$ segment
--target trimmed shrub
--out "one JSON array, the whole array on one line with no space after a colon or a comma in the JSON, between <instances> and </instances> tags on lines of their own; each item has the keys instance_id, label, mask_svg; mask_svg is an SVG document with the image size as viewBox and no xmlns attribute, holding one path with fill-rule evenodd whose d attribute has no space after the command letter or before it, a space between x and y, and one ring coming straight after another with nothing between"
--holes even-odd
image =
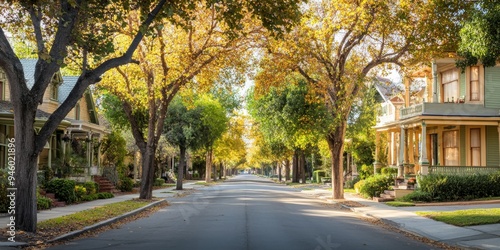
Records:
<instances>
[{"instance_id":1,"label":"trimmed shrub","mask_svg":"<svg viewBox=\"0 0 500 250\"><path fill-rule=\"evenodd\" d=\"M192 179L199 179L200 177L199 173L198 172L194 172L196 173L193 173L192 177L194 178Z\"/></svg>"},{"instance_id":2,"label":"trimmed shrub","mask_svg":"<svg viewBox=\"0 0 500 250\"><path fill-rule=\"evenodd\" d=\"M156 178L153 184L153 186L159 187L163 186L163 185L165 182L165 180L161 178L157 178L157 180Z\"/></svg>"},{"instance_id":3,"label":"trimmed shrub","mask_svg":"<svg viewBox=\"0 0 500 250\"><path fill-rule=\"evenodd\" d=\"M361 179L365 179L369 177L374 175L374 171L373 166L369 165L363 165L362 164L361 169L358 170L359 176Z\"/></svg>"},{"instance_id":4,"label":"trimmed shrub","mask_svg":"<svg viewBox=\"0 0 500 250\"><path fill-rule=\"evenodd\" d=\"M430 193L420 190L415 190L415 191L400 198L395 199L398 201L407 202L431 202L432 200L432 196Z\"/></svg>"},{"instance_id":5,"label":"trimmed shrub","mask_svg":"<svg viewBox=\"0 0 500 250\"><path fill-rule=\"evenodd\" d=\"M369 177L365 179L362 183L358 185L356 184L355 187L357 186L357 191L358 189L360 194L367 198L370 198L378 196L386 190L390 188L389 187L393 185L393 177L390 175L374 175L376 176ZM359 183L362 181L358 182Z\"/></svg>"},{"instance_id":6,"label":"trimmed shrub","mask_svg":"<svg viewBox=\"0 0 500 250\"><path fill-rule=\"evenodd\" d=\"M68 204L75 202L77 198L75 194L75 185L76 187L75 181L71 180L63 179L54 179L46 183L46 191L50 193L54 193L57 199L64 201Z\"/></svg>"},{"instance_id":7,"label":"trimmed shrub","mask_svg":"<svg viewBox=\"0 0 500 250\"><path fill-rule=\"evenodd\" d=\"M115 196L111 193L106 192L103 192L95 194L97 195L98 199L105 199L112 198Z\"/></svg>"},{"instance_id":8,"label":"trimmed shrub","mask_svg":"<svg viewBox=\"0 0 500 250\"><path fill-rule=\"evenodd\" d=\"M132 179L127 177L121 177L119 183L118 188L123 192L129 192L133 190L134 184Z\"/></svg>"},{"instance_id":9,"label":"trimmed shrub","mask_svg":"<svg viewBox=\"0 0 500 250\"><path fill-rule=\"evenodd\" d=\"M7 189L9 186L8 180L8 176L7 169L0 169L0 212L8 212L9 203L10 203L9 197L7 197L8 193L7 194Z\"/></svg>"},{"instance_id":10,"label":"trimmed shrub","mask_svg":"<svg viewBox=\"0 0 500 250\"><path fill-rule=\"evenodd\" d=\"M51 208L52 206L52 199L39 195L37 195L37 210L46 210Z\"/></svg>"},{"instance_id":11,"label":"trimmed shrub","mask_svg":"<svg viewBox=\"0 0 500 250\"><path fill-rule=\"evenodd\" d=\"M385 167L383 168L381 168L381 174L388 175L395 175L397 174L398 170L397 168Z\"/></svg>"},{"instance_id":12,"label":"trimmed shrub","mask_svg":"<svg viewBox=\"0 0 500 250\"><path fill-rule=\"evenodd\" d=\"M360 177L358 176L357 175L354 179L346 181L344 187L344 188L349 189L350 189L354 188L354 185L358 182L360 181Z\"/></svg>"},{"instance_id":13,"label":"trimmed shrub","mask_svg":"<svg viewBox=\"0 0 500 250\"><path fill-rule=\"evenodd\" d=\"M361 188L364 184L365 186L365 180L359 180L358 182L354 184L354 186L355 192L359 194L361 192Z\"/></svg>"},{"instance_id":14,"label":"trimmed shrub","mask_svg":"<svg viewBox=\"0 0 500 250\"><path fill-rule=\"evenodd\" d=\"M81 198L81 201L90 201L98 199L98 195L96 193L94 194L83 195Z\"/></svg>"},{"instance_id":15,"label":"trimmed shrub","mask_svg":"<svg viewBox=\"0 0 500 250\"><path fill-rule=\"evenodd\" d=\"M86 188L80 185L76 185L75 187L75 191L76 201L80 201L82 197L82 196L87 195L87 191Z\"/></svg>"},{"instance_id":16,"label":"trimmed shrub","mask_svg":"<svg viewBox=\"0 0 500 250\"><path fill-rule=\"evenodd\" d=\"M326 171L324 170L315 170L313 173L313 182L316 183L320 183L321 181L321 177L326 177Z\"/></svg>"},{"instance_id":17,"label":"trimmed shrub","mask_svg":"<svg viewBox=\"0 0 500 250\"><path fill-rule=\"evenodd\" d=\"M97 183L93 181L89 181L84 183L83 184L87 192L85 193L88 195L94 194L98 192L98 189L99 187Z\"/></svg>"},{"instance_id":18,"label":"trimmed shrub","mask_svg":"<svg viewBox=\"0 0 500 250\"><path fill-rule=\"evenodd\" d=\"M500 173L493 173L495 174L483 175L436 175L420 176L418 179L418 183L421 190L430 194L435 201L447 201L468 200L487 197L500 196L500 188L497 186L500 182Z\"/></svg>"}]
</instances>

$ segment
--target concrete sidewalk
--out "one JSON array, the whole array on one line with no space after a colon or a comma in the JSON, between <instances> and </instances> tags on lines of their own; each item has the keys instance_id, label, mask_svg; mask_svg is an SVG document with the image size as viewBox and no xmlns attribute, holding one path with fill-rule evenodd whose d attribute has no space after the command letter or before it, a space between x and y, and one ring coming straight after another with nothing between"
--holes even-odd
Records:
<instances>
[{"instance_id":1,"label":"concrete sidewalk","mask_svg":"<svg viewBox=\"0 0 500 250\"><path fill-rule=\"evenodd\" d=\"M379 219L388 224L395 226L400 229L410 233L450 245L468 249L500 249L500 224L494 224L478 226L463 227L459 227L451 225L420 216L415 213L417 211L450 211L480 208L500 208L500 203L492 204L483 204L435 206L394 207L362 198L346 193L345 199L357 202L364 205L364 207L355 207L351 208L352 211L371 217ZM302 191L316 195L325 200L330 201L331 191L319 189L308 191Z\"/></svg>"},{"instance_id":2,"label":"concrete sidewalk","mask_svg":"<svg viewBox=\"0 0 500 250\"><path fill-rule=\"evenodd\" d=\"M100 199L88 202L77 204L68 205L63 207L57 207L47 210L42 210L38 212L37 217L38 222L63 216L75 213L81 211L109 204L133 199L139 197L138 192L133 194L121 195L116 195L115 197L107 199ZM169 187L153 190L153 197L159 198L162 200L173 197L175 194L175 186L173 187ZM6 247L12 247L24 245L26 243L18 242L0 242L0 249L4 249ZM4 217L0 217L0 228L7 228L7 225L10 221L9 216ZM182 184L185 191L191 189L195 182L187 182ZM146 207L138 209L133 212L137 213L145 209L150 206L146 206ZM115 220L120 218L120 216L111 219ZM110 222L103 222L108 224L112 222L110 219ZM69 233L81 233L76 231Z\"/></svg>"}]
</instances>

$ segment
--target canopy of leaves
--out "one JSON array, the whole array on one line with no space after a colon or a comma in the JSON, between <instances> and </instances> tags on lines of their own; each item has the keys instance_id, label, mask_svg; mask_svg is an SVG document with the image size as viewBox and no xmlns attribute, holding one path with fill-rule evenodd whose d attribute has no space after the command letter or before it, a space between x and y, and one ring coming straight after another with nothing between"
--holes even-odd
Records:
<instances>
[{"instance_id":1,"label":"canopy of leaves","mask_svg":"<svg viewBox=\"0 0 500 250\"><path fill-rule=\"evenodd\" d=\"M288 82L283 84L283 89L273 88L264 96L259 97L254 93L250 93L248 103L249 112L259 125L265 139L269 144L271 150L276 153L284 150L283 145L290 149L304 149L309 145L315 145L319 139L324 137L329 127L330 119L325 105L320 97L315 93L310 92L307 83L300 77L297 79L289 78Z\"/></svg>"},{"instance_id":2,"label":"canopy of leaves","mask_svg":"<svg viewBox=\"0 0 500 250\"><path fill-rule=\"evenodd\" d=\"M181 98L175 98L173 102L169 106L165 123L164 134L168 142L173 145L181 147L185 149L189 148L195 150L200 146L200 141L202 129L202 113L201 107L196 107L193 109L188 109L183 103Z\"/></svg>"},{"instance_id":3,"label":"canopy of leaves","mask_svg":"<svg viewBox=\"0 0 500 250\"><path fill-rule=\"evenodd\" d=\"M459 45L458 54L464 58L458 60L457 65L463 68L468 66L477 64L479 61L486 66L495 66L496 62L500 60L500 2L496 1L483 0L479 1L472 13L471 17L464 22L460 34L461 41Z\"/></svg>"},{"instance_id":4,"label":"canopy of leaves","mask_svg":"<svg viewBox=\"0 0 500 250\"><path fill-rule=\"evenodd\" d=\"M214 146L214 154L216 162L222 162L226 163L229 167L236 167L246 161L246 144L243 138L245 134L245 120L243 116L239 115L237 116L233 116L229 121L227 130L222 136L219 140L217 140Z\"/></svg>"},{"instance_id":5,"label":"canopy of leaves","mask_svg":"<svg viewBox=\"0 0 500 250\"><path fill-rule=\"evenodd\" d=\"M212 147L217 139L219 139L222 135L228 128L228 119L224 107L215 99L211 96L207 94L199 96L194 102L195 108L200 110L201 114L200 120L202 124L200 133L198 138L203 147L207 149Z\"/></svg>"}]
</instances>

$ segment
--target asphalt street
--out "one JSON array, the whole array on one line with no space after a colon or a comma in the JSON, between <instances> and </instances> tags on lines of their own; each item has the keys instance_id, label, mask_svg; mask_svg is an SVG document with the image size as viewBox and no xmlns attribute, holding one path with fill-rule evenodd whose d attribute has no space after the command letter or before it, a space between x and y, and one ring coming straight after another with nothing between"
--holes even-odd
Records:
<instances>
[{"instance_id":1,"label":"asphalt street","mask_svg":"<svg viewBox=\"0 0 500 250\"><path fill-rule=\"evenodd\" d=\"M336 209L320 200L304 194L300 190L276 184L251 175L240 175L224 183L208 187L195 187L194 193L184 197L169 199L170 205L146 218L141 219L122 225L120 228L106 231L94 237L76 240L49 249L219 249L288 249L368 249L431 249L436 248L394 232L390 231L361 219L354 213L347 210Z\"/></svg>"}]
</instances>

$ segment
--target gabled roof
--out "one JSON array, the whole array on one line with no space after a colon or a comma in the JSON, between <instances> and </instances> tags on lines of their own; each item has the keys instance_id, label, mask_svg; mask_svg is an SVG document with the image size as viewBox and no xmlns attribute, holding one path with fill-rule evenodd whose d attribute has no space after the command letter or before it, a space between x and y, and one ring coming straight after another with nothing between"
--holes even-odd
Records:
<instances>
[{"instance_id":1,"label":"gabled roof","mask_svg":"<svg viewBox=\"0 0 500 250\"><path fill-rule=\"evenodd\" d=\"M375 87L377 91L384 100L385 101L389 101L394 97L400 95L404 93L404 87L402 84L398 84L393 82L389 79L381 77L376 77L376 79L374 82L374 87Z\"/></svg>"},{"instance_id":2,"label":"gabled roof","mask_svg":"<svg viewBox=\"0 0 500 250\"><path fill-rule=\"evenodd\" d=\"M30 89L33 87L34 83L34 77L37 60L38 59L20 59L20 61L23 67L24 75L24 76L26 80L27 87ZM59 79L62 77L60 72L59 70L56 74Z\"/></svg>"},{"instance_id":3,"label":"gabled roof","mask_svg":"<svg viewBox=\"0 0 500 250\"><path fill-rule=\"evenodd\" d=\"M69 94L76 84L77 81L79 77L77 76L63 76L63 82L59 87L58 99L59 103L60 103L64 102L69 95Z\"/></svg>"}]
</instances>

